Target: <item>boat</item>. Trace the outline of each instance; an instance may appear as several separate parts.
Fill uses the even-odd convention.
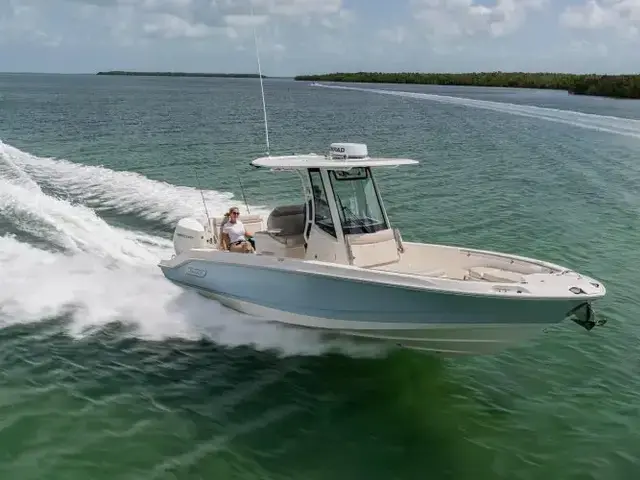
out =
[[[512,254],[455,246],[404,241],[398,228],[394,227],[387,213],[375,175],[377,169],[410,166],[419,162],[411,159],[370,157],[366,143],[331,143],[328,153],[256,157],[251,163],[254,167],[298,175],[302,181],[301,203],[278,205],[267,215],[242,215],[242,222],[253,235],[255,250],[250,253],[234,253],[222,247],[220,230],[224,217],[180,219],[172,236],[176,255],[159,263],[162,273],[172,282],[195,290],[233,309],[269,321],[401,347],[442,354],[463,355],[495,354],[534,338],[548,327],[570,318],[588,330],[605,322],[596,319],[592,304],[606,295],[604,283],[554,263]]]
[[[313,329],[324,334],[442,354],[459,355],[495,354],[534,338],[550,326],[571,319],[588,330],[607,321],[596,319],[592,304],[606,295],[605,286],[599,281],[565,267],[545,261],[512,254],[456,246],[404,241],[398,228],[394,227],[387,213],[375,175],[377,169],[404,167],[420,163],[414,159],[370,157],[367,144],[335,142],[322,154],[271,156],[263,81],[255,24],[254,36],[265,129],[266,154],[251,161],[253,167],[298,175],[302,186],[300,203],[278,205],[267,215],[243,215],[241,219],[247,231],[252,232],[255,249],[249,253],[229,251],[221,235],[224,216],[210,217],[203,197],[206,219],[180,218],[173,234],[174,255],[158,264],[167,279],[246,314],[293,327]]]

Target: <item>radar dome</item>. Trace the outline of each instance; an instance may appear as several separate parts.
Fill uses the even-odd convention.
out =
[[[332,158],[339,159],[360,159],[368,157],[368,150],[366,144],[354,143],[332,143],[330,146],[330,154]]]

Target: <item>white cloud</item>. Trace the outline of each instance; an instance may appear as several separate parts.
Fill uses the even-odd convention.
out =
[[[12,42],[18,40],[24,43],[53,47],[60,45],[62,38],[60,35],[44,31],[41,27],[43,20],[40,10],[31,2],[15,0],[5,0],[0,2],[0,44]]]
[[[203,38],[211,36],[220,31],[219,29],[200,23],[191,23],[183,18],[170,14],[155,14],[149,17],[150,21],[142,25],[142,30],[145,34],[156,35],[166,39],[183,38]]]
[[[353,12],[349,10],[344,9],[340,9],[338,12],[332,15],[324,15],[321,19],[320,24],[324,27],[330,30],[334,30],[342,28],[354,22],[356,18]]]
[[[300,16],[312,14],[318,14],[323,15],[339,13],[342,9],[342,0],[252,0],[253,5],[257,7],[263,7],[268,13],[273,15]]]
[[[614,29],[618,34],[628,38],[637,38],[640,30],[640,0],[587,0],[584,5],[574,6],[568,6],[561,15],[560,20],[563,25],[573,29],[591,30],[608,29]]]
[[[407,38],[407,28],[403,26],[396,26],[391,28],[385,28],[379,31],[378,34],[381,39],[391,43],[398,44],[404,43]]]
[[[495,0],[495,4],[490,6],[478,3],[473,0],[412,0],[413,13],[414,17],[425,28],[428,35],[435,37],[450,37],[473,36],[482,34],[499,37],[513,33],[523,24],[529,11],[540,10],[547,4],[547,0]]]
[[[581,55],[587,55],[591,57],[604,57],[609,54],[609,50],[607,46],[601,43],[595,43],[583,40],[572,40],[568,47],[569,52]]]
[[[261,25],[267,22],[269,18],[267,15],[224,15],[224,22],[231,26],[244,27]]]
[[[256,26],[263,70],[266,75],[291,75],[312,72],[367,70],[382,71],[556,70],[574,71],[632,71],[640,69],[637,44],[628,39],[640,37],[640,0],[0,0],[0,69],[11,71],[50,71],[85,72],[112,69],[252,72],[256,69],[252,27]]]
[[[142,40],[147,36],[168,39],[200,39],[224,33],[229,38],[242,38],[248,36],[250,27],[286,21],[309,24],[316,20],[318,25],[337,29],[349,16],[349,12],[343,8],[342,0],[64,0],[70,2],[101,7],[88,10],[98,18],[102,18],[112,29],[114,36],[121,40],[123,35],[132,40],[137,36]]]

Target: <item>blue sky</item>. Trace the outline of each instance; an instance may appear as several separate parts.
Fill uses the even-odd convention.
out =
[[[0,0],[0,71],[87,73],[108,69],[234,72],[256,72],[252,25],[255,24],[260,44],[263,72],[267,75],[294,75],[299,73],[366,70],[385,71],[454,71],[504,70],[586,72],[640,72],[640,0]],[[255,15],[250,17],[250,1]]]

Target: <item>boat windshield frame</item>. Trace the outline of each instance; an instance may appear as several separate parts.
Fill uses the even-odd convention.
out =
[[[329,178],[333,195],[338,212],[339,220],[343,234],[347,235],[364,234],[369,234],[390,228],[389,221],[373,174],[370,167],[366,166],[352,168],[348,170],[337,170],[329,169],[327,173]]]

